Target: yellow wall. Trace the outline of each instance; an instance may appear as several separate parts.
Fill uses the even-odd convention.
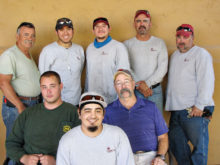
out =
[[[103,16],[108,18],[112,29],[111,36],[120,41],[127,39],[135,35],[135,32],[132,25],[134,13],[137,9],[148,9],[152,16],[153,25],[152,30],[152,34],[164,39],[168,47],[169,55],[175,50],[175,30],[177,26],[183,23],[188,23],[193,25],[195,29],[195,43],[207,49],[213,55],[216,80],[216,84],[214,98],[216,105],[215,113],[212,121],[209,126],[210,130],[210,139],[208,164],[220,164],[219,150],[220,146],[220,122],[218,119],[220,115],[219,109],[220,105],[220,87],[216,85],[220,83],[220,59],[218,55],[220,54],[220,16],[220,0],[150,0],[82,0],[78,1],[74,0],[9,0],[0,0],[0,53],[15,43],[15,31],[20,22],[25,21],[33,22],[36,26],[37,36],[36,44],[32,51],[33,54],[37,62],[40,51],[43,47],[56,39],[54,28],[56,20],[61,17],[68,17],[72,19],[74,23],[75,31],[73,42],[80,44],[85,48],[93,41],[94,37],[91,32],[92,28],[92,22],[95,17]],[[4,144],[5,130],[1,117],[0,118],[0,164],[2,164],[5,154]],[[169,115],[167,112],[165,116],[167,120]]]

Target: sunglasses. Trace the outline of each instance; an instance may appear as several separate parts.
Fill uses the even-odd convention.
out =
[[[66,21],[61,21],[58,23],[62,25],[65,24],[71,24],[72,21],[70,19],[69,21],[65,20]]]
[[[190,28],[186,27],[183,27],[181,26],[177,28],[176,31],[184,30],[185,31],[192,32],[193,34],[193,32]]]
[[[104,102],[104,100],[101,96],[95,95],[88,95],[84,96],[81,100],[82,101],[95,100],[99,100]]]

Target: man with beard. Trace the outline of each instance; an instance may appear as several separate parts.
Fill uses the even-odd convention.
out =
[[[136,165],[151,165],[149,164],[160,165],[165,164],[165,155],[168,149],[168,137],[167,135],[168,129],[164,120],[160,112],[154,103],[148,100],[137,97],[134,95],[135,82],[132,77],[131,73],[127,70],[120,69],[116,73],[114,77],[114,81],[115,89],[118,95],[118,99],[112,103],[107,106],[104,120],[104,124],[105,123],[118,126],[124,130],[128,137],[133,151]]]
[[[109,22],[106,18],[100,17],[93,20],[93,32],[96,37],[93,43],[88,46],[86,53],[87,62],[86,67],[87,74],[86,75],[86,80],[85,91],[95,91],[101,94],[105,97],[107,103],[110,103],[116,99],[117,95],[114,89],[113,78],[114,74],[117,70],[121,68],[128,69],[130,68],[128,57],[128,53],[126,47],[121,43],[113,39],[109,36],[110,28]]]
[[[39,80],[40,76],[39,72],[32,56],[30,53],[30,49],[33,47],[35,40],[35,28],[33,24],[29,22],[23,22],[17,27],[16,41],[16,45],[15,45],[4,52],[0,57],[0,88],[4,95],[2,105],[2,116],[4,123],[6,127],[6,137],[8,137],[10,133],[13,126],[14,122],[19,114],[23,112],[26,107],[31,106],[37,103],[39,98],[40,90]]]
[[[80,124],[80,119],[79,121],[76,108],[71,104],[63,102],[61,98],[61,91],[63,87],[59,75],[53,71],[49,71],[42,74],[40,80],[40,86],[43,98],[44,98],[44,103],[35,105],[35,106],[28,108],[19,116],[15,122],[14,126],[10,135],[6,142],[6,148],[7,154],[11,159],[15,161],[19,164],[35,165],[39,164],[44,165],[56,165],[55,159],[59,140],[63,134],[71,129],[71,128]]]
[[[57,156],[57,165],[134,165],[134,160],[129,141],[125,133],[119,127],[107,125],[102,123],[104,117],[105,111],[104,109],[107,105],[102,96],[94,92],[87,92],[89,93],[84,93],[81,97],[79,105],[78,113],[82,123],[81,126],[76,127],[63,136],[60,141],[59,144]]]
[[[176,30],[176,45],[178,49],[173,54],[171,57],[168,79],[167,96],[166,105],[165,109],[171,112],[169,136],[170,148],[176,159],[179,165],[206,165],[207,163],[209,138],[208,127],[214,108],[213,94],[214,90],[214,72],[212,58],[210,54],[203,48],[194,45],[194,30],[192,26],[188,24],[181,24]],[[193,146],[193,151],[191,152],[188,142],[189,140]]]
[[[149,100],[154,102],[157,106],[160,111],[163,112],[163,97],[162,92],[161,83],[167,71],[168,59],[168,55],[166,46],[163,40],[154,36],[151,36],[150,31],[151,25],[152,27],[151,17],[150,13],[146,10],[138,10],[135,15],[134,22],[134,26],[136,30],[136,36],[124,42],[128,50],[129,54],[131,69],[133,71],[135,80],[137,86],[135,92],[136,96],[143,98],[147,98]]]
[[[58,41],[56,41],[43,48],[39,58],[39,69],[41,74],[49,70],[56,71],[61,77],[61,79],[64,85],[62,92],[62,100],[70,103],[74,105],[77,105],[79,101],[81,93],[81,75],[84,64],[84,53],[83,48],[79,45],[72,43],[73,34],[74,34],[73,26],[72,21],[68,18],[61,18],[57,20],[56,27],[55,27],[57,38],[58,36]]]

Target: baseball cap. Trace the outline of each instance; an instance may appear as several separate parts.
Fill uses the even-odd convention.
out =
[[[193,27],[189,24],[183,24],[179,26],[176,30],[176,36],[182,35],[187,37],[191,35],[192,34],[193,36],[194,31]]]
[[[68,18],[61,18],[57,20],[56,27],[55,26],[56,31],[63,28],[64,26],[68,26],[68,27],[73,29],[73,25],[71,20]]]
[[[82,94],[80,99],[79,106],[80,108],[82,104],[83,105],[90,103],[95,103],[100,104],[103,108],[107,107],[107,103],[104,101],[104,97],[101,95],[95,92],[87,92],[83,94]]]
[[[114,82],[119,74],[123,74],[132,78],[133,79],[132,75],[129,70],[124,69],[120,69],[115,73],[114,78]]]
[[[135,14],[134,20],[135,19],[141,14],[147,15],[146,16],[147,18],[151,18],[150,14],[148,10],[137,10]]]
[[[93,29],[96,25],[97,24],[101,22],[106,23],[104,24],[108,25],[109,28],[110,26],[107,18],[103,17],[99,17],[95,19],[94,18],[93,25]]]

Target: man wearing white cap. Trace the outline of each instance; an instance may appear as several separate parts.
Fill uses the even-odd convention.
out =
[[[94,92],[87,92],[89,93],[84,93],[81,97],[79,105],[78,113],[81,120],[82,124],[74,129],[70,130],[69,133],[62,137],[59,143],[58,151],[57,156],[57,165],[120,165],[134,165],[134,160],[129,141],[125,133],[119,127],[102,124],[104,117],[105,111],[104,109],[107,105],[102,96]]]

